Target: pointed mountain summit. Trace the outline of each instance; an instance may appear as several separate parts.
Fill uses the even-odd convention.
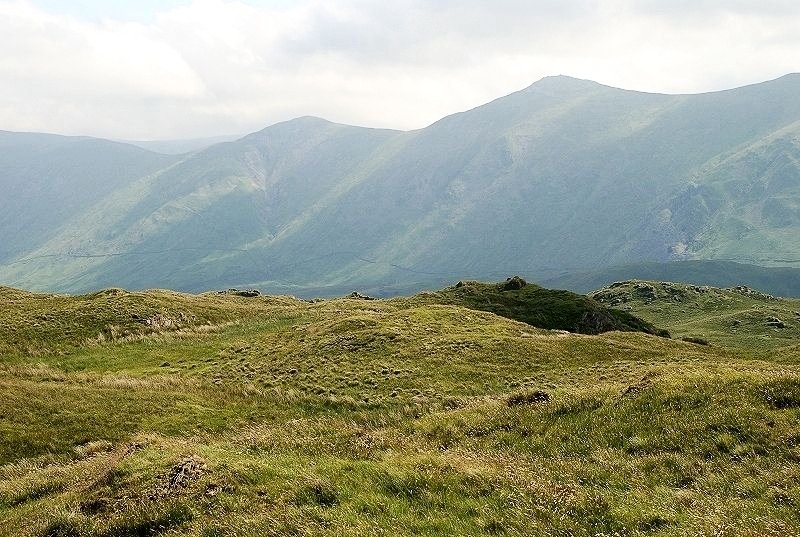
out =
[[[572,77],[565,75],[546,76],[532,84],[525,90],[530,91],[538,90],[541,91],[584,91],[588,89],[596,89],[600,87],[608,87],[594,81]]]

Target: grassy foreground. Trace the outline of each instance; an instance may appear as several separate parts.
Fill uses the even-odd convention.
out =
[[[707,346],[634,332],[614,332],[593,336],[545,330],[481,311],[411,299],[302,301],[289,298],[108,291],[82,297],[52,297],[0,288],[0,534],[13,536],[478,535],[800,535],[800,345],[790,337],[763,348],[729,339]],[[661,326],[681,335],[680,320]]]

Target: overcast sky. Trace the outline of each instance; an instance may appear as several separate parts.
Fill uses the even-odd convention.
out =
[[[545,76],[564,74],[631,89],[673,93],[712,91],[771,79],[800,69],[800,3],[796,0],[171,0],[0,0],[0,130],[40,131],[131,139],[187,138],[250,132],[296,116],[314,115],[349,124],[409,129],[422,127],[450,113],[468,109],[520,89]]]

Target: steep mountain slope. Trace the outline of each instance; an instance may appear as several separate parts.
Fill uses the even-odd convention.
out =
[[[702,184],[691,184],[671,202],[675,211],[686,211],[692,214],[679,219],[689,225],[695,234],[695,243],[688,246],[699,256],[713,258],[731,258],[758,263],[793,262],[800,261],[800,173],[800,121],[759,140],[724,158],[713,161],[703,171]]]
[[[96,211],[104,197],[123,188],[130,182],[169,166],[176,158],[156,154],[128,145],[99,139],[30,133],[13,133],[0,131],[0,236],[0,263],[16,257],[21,254],[34,251],[48,239],[56,235],[75,216],[88,211]]]
[[[28,288],[81,290],[113,285],[129,287],[165,286],[193,290],[232,285],[248,285],[297,293],[340,293],[355,286],[387,290],[437,284],[462,277],[486,279],[517,272],[538,279],[564,272],[631,263],[692,259],[728,259],[775,265],[800,262],[798,222],[800,75],[789,75],[778,80],[734,90],[698,95],[660,95],[626,91],[567,77],[548,77],[523,90],[475,109],[446,118],[420,131],[403,132],[347,127],[308,117],[273,126],[234,142],[216,145],[114,190],[48,227],[47,241],[21,241],[6,255],[17,262],[0,267],[0,281]]]
[[[357,170],[392,132],[341,126],[314,118],[302,118],[257,132],[233,143],[223,143],[188,156],[175,165],[130,183],[108,195],[93,210],[77,215],[44,245],[10,268],[11,283],[30,283],[33,288],[42,282],[55,289],[90,289],[105,286],[147,287],[152,286],[199,289],[258,280],[272,272],[271,263],[296,264],[298,258],[267,258],[259,244],[282,240],[279,233],[314,214],[316,206],[352,181],[358,181]],[[57,267],[52,262],[52,258],[60,259]],[[312,247],[307,256],[315,255]]]

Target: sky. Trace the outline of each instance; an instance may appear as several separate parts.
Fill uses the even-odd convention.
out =
[[[772,79],[800,69],[800,2],[793,0],[101,0],[0,0],[0,130],[49,132],[137,140],[193,138],[253,132],[280,121],[310,114],[346,124],[403,129],[421,128],[449,114],[469,109],[523,88],[545,76],[563,74],[628,89],[668,93],[693,93],[725,89]]]

